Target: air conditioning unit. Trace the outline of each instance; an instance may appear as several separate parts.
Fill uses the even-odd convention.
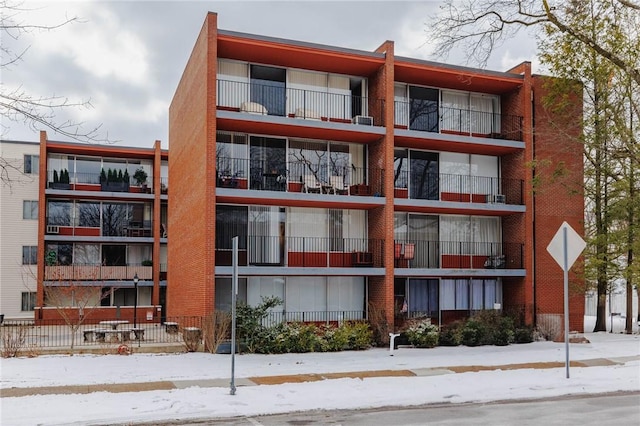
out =
[[[505,204],[506,202],[506,196],[502,194],[497,194],[493,196],[493,202],[499,204]]]
[[[353,124],[362,125],[373,126],[373,117],[367,116],[361,116],[360,115],[353,117],[353,121],[352,119]]]
[[[48,234],[59,234],[59,226],[55,225],[47,225],[46,232]]]

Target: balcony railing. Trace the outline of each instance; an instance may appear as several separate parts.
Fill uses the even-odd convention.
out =
[[[146,184],[138,183],[131,175],[128,180],[120,181],[108,181],[101,177],[101,173],[70,173],[67,182],[66,178],[62,179],[58,176],[58,171],[50,171],[48,173],[47,188],[51,189],[64,190],[92,191],[115,192],[146,193],[153,193],[152,179],[150,177]],[[167,178],[161,178],[161,189],[165,195],[168,185]]]
[[[383,105],[382,101],[360,96],[355,96],[344,90],[332,92],[307,90],[254,83],[217,80],[217,107],[221,110],[227,110],[262,115],[271,115],[302,119],[335,122],[383,126],[382,118]],[[367,116],[367,119],[355,120],[359,116]]]
[[[69,216],[54,217],[46,217],[46,226],[45,231],[46,235],[82,236],[107,237],[153,237],[153,224],[151,220],[135,221],[130,221],[122,220],[120,215],[127,213],[117,211],[111,213],[111,221],[106,220],[103,213],[102,225],[100,220],[101,212],[100,208],[93,211],[91,211],[78,220],[81,225],[75,225]]]
[[[396,268],[440,268],[471,269],[522,269],[524,265],[524,245],[519,243],[507,243],[443,241],[413,240],[395,241],[394,248],[394,263]]]
[[[383,195],[383,182],[384,174],[382,169],[370,170],[361,167],[318,164],[313,164],[306,162],[294,162],[284,163],[224,157],[217,157],[217,187],[256,190],[263,190],[289,192],[319,193],[341,195]]]
[[[141,280],[153,280],[153,266],[144,266],[140,264],[133,264],[122,266],[104,266],[100,264],[73,264],[71,265],[61,265],[45,266],[45,280],[50,281],[93,281],[116,280],[125,280],[130,281],[136,273]]]
[[[523,117],[513,115],[438,106],[435,102],[417,100],[405,101],[394,101],[395,113],[395,124],[397,128],[437,133],[443,133],[519,141],[523,140],[522,128],[523,124]]]
[[[394,176],[395,198],[404,198],[447,201],[523,205],[524,180],[519,179],[432,173],[418,173],[406,171],[395,171]]]
[[[296,237],[262,236],[246,236],[239,239],[238,261],[240,266],[275,266],[327,268],[332,267],[383,267],[384,251],[384,241],[375,239],[357,238]],[[217,235],[216,254],[216,266],[230,266],[232,259],[231,242],[232,236]]]

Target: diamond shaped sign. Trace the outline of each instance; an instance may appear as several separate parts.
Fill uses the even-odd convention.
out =
[[[568,271],[582,252],[586,246],[586,243],[578,233],[565,221],[558,230],[547,247],[547,250],[564,271]],[[567,263],[565,266],[564,255],[565,245],[566,243],[567,259]],[[566,229],[566,242],[564,238],[564,229]]]

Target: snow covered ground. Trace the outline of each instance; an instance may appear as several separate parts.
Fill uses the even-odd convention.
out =
[[[231,371],[230,356],[199,353],[179,354],[163,354],[47,356],[1,360],[1,389],[35,387],[169,381],[183,382],[193,380],[193,386],[182,389],[116,393],[102,392],[65,395],[36,395],[21,397],[4,397],[0,399],[2,425],[84,425],[215,417],[249,416],[318,409],[345,409],[402,406],[447,402],[458,403],[622,391],[640,391],[640,334],[586,333],[589,344],[570,344],[570,359],[574,361],[606,358],[617,362],[608,366],[571,367],[569,380],[565,376],[565,368],[501,370],[435,374],[446,367],[475,365],[494,366],[535,362],[565,362],[565,343],[541,342],[503,347],[439,347],[432,349],[398,349],[390,356],[388,349],[375,349],[359,352],[321,353],[274,355],[239,355],[235,357],[235,383],[242,383],[242,378],[280,375],[381,370],[411,370],[421,375],[410,377],[348,378],[276,385],[238,386],[235,396],[230,394],[229,383]],[[197,381],[223,378],[224,387],[202,387]]]

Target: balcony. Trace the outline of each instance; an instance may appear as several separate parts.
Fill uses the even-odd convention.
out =
[[[444,241],[410,240],[412,241],[394,241],[394,267],[399,268],[422,268],[431,269],[435,268],[450,269],[524,269],[524,244],[516,243],[495,243]]]
[[[308,267],[313,268],[321,268],[384,267],[383,261],[384,241],[375,239],[357,238],[294,237],[268,237],[252,236],[239,239],[238,262],[240,266]],[[232,266],[232,251],[229,245],[231,239],[220,236],[216,247],[215,266]]]
[[[104,266],[100,264],[74,264],[70,265],[63,265],[45,266],[45,281],[96,281],[119,280],[130,281],[136,273],[141,280],[153,280],[153,266],[144,266],[140,264],[135,264],[119,266]]]
[[[354,196],[362,196],[383,195],[383,181],[384,173],[383,169],[369,170],[361,167],[313,164],[308,162],[270,162],[237,158],[219,157],[217,161],[217,174],[216,187],[223,188],[250,190],[326,194]]]
[[[93,212],[95,216],[90,216],[87,212],[83,218],[84,226],[75,226],[69,223],[71,219],[67,216],[63,222],[61,217],[53,220],[48,217],[46,219],[47,223],[45,231],[46,235],[51,235],[93,237],[145,237],[149,238],[153,237],[153,232],[152,221],[148,220],[138,221],[130,221],[122,220],[119,212],[113,212],[113,221],[100,226],[100,210]],[[90,224],[87,222],[94,222]]]
[[[523,194],[524,188],[524,180],[518,179],[448,174],[424,173],[413,173],[406,171],[395,171],[394,194],[395,198],[401,198],[444,201],[520,205],[524,204]]]
[[[123,180],[118,179],[110,181],[106,180],[100,173],[72,173],[68,174],[56,171],[48,171],[47,188],[54,190],[89,191],[114,192],[135,193],[150,194],[155,192],[150,180],[146,183],[139,183],[131,177]],[[167,194],[168,182],[168,178],[161,178],[161,194]],[[60,175],[65,175],[61,179]]]
[[[348,90],[340,90],[341,93],[322,91],[307,90],[253,83],[224,80],[217,80],[217,106],[219,110],[224,110],[259,115],[281,116],[296,119],[352,124],[370,126],[385,126],[382,119],[383,101],[366,97],[351,95]]]
[[[421,101],[416,99],[408,102],[402,101],[394,101],[395,113],[395,128],[435,133],[448,134],[515,141],[523,141],[522,129],[524,117],[512,115],[439,106],[434,102]]]

